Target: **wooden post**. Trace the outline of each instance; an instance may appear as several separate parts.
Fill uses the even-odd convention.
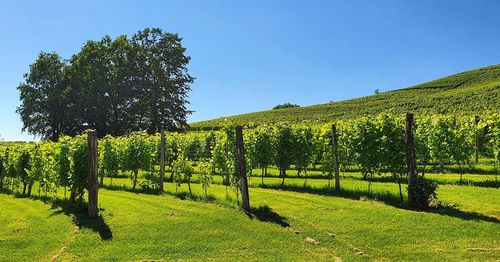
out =
[[[242,197],[242,207],[245,211],[249,212],[250,210],[249,198],[248,187],[248,183],[246,173],[246,165],[244,153],[244,145],[243,140],[242,127],[237,125],[236,130],[236,144],[238,153],[239,169],[240,181],[240,185]]]
[[[97,135],[96,131],[92,130],[87,133],[88,137],[88,157],[89,165],[88,186],[89,184],[88,193],[89,200],[88,207],[88,215],[90,218],[94,218],[98,216],[98,176],[97,172],[98,168],[97,158],[98,148]]]
[[[407,168],[408,182],[408,200],[410,206],[415,206],[416,202],[415,197],[413,194],[414,190],[414,182],[417,177],[416,158],[415,147],[414,149],[413,127],[414,123],[413,114],[407,112],[406,117],[405,137],[406,157]]]
[[[163,127],[161,130],[160,155],[160,165],[159,184],[159,189],[160,193],[163,193],[164,187],[163,188],[164,184],[165,166],[165,133]]]
[[[335,191],[338,192],[340,191],[340,185],[339,166],[338,146],[338,138],[336,124],[333,124],[332,127],[332,144],[334,152],[334,166],[335,186]]]
[[[479,161],[479,136],[477,128],[478,124],[480,120],[480,118],[479,116],[475,116],[474,123],[475,128],[474,132],[475,136],[475,162],[478,163]]]

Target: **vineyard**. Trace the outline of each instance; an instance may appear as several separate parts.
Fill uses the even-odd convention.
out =
[[[145,251],[149,258],[168,257],[172,259],[182,257],[204,259],[208,257],[230,259],[239,254],[219,253],[211,244],[193,252],[186,240],[195,241],[189,228],[197,224],[209,233],[210,229],[239,231],[238,226],[259,236],[253,240],[247,240],[248,248],[260,246],[259,241],[289,243],[290,253],[279,255],[284,260],[296,256],[295,252],[313,252],[316,259],[337,259],[319,249],[327,246],[348,259],[422,257],[450,259],[457,258],[492,258],[497,255],[498,235],[498,172],[500,165],[500,118],[496,113],[476,117],[457,117],[446,115],[416,116],[413,131],[418,172],[417,187],[422,188],[417,194],[418,207],[436,215],[419,222],[407,220],[413,211],[407,209],[409,193],[405,149],[405,119],[403,115],[380,114],[374,117],[364,117],[325,124],[311,125],[302,124],[252,125],[243,128],[243,140],[250,199],[249,216],[256,218],[250,223],[232,211],[242,205],[236,131],[232,122],[227,121],[219,130],[205,132],[171,133],[151,135],[138,131],[122,137],[106,136],[98,140],[98,167],[101,221],[96,223],[78,214],[86,207],[89,167],[87,135],[60,138],[58,142],[43,141],[35,143],[7,142],[0,143],[0,187],[3,192],[16,196],[40,199],[73,214],[73,221],[82,231],[70,251],[56,256],[69,260],[90,259],[130,259],[120,255],[120,242],[106,242],[120,233],[143,229],[139,225],[146,223],[152,229],[167,216],[183,216],[191,222],[153,233],[139,234],[135,240],[127,239]],[[346,228],[357,228],[362,221],[333,212],[324,212],[330,205],[333,209],[350,207],[371,221],[379,221],[377,213],[400,217],[401,221],[392,219],[383,223],[397,224],[399,234],[389,230],[387,234],[406,239],[408,231],[402,229],[403,224],[412,223],[424,233],[426,225],[440,228],[428,238],[437,241],[445,234],[464,234],[454,227],[464,223],[479,223],[484,236],[478,239],[471,236],[477,233],[473,230],[465,234],[471,238],[457,247],[463,249],[457,253],[451,251],[458,242],[452,242],[446,252],[411,253],[391,240],[392,248],[400,250],[395,257],[388,250],[368,240],[355,240],[363,232],[354,232]],[[171,245],[184,248],[174,249],[172,256],[150,249],[149,241],[157,241],[170,231],[180,235],[189,234],[182,238],[173,237]],[[87,254],[84,248],[97,232],[100,237],[98,242],[109,247],[94,254]],[[57,235],[59,231],[71,231],[70,225],[60,221],[44,229]],[[221,242],[227,251],[235,239],[248,239],[242,231]],[[251,253],[258,252],[260,258],[274,258],[271,248],[239,255],[251,257]],[[2,195],[1,210],[10,210],[7,205],[21,202]],[[150,218],[130,217],[129,212],[140,214],[143,207],[152,212]],[[0,230],[0,240],[11,244],[18,243],[7,241],[11,233]],[[479,254],[469,251],[476,245],[489,246]],[[305,247],[296,243],[301,234],[307,235]],[[50,250],[42,250],[36,260],[45,260],[44,254]],[[378,206],[368,210],[364,203],[372,203]],[[456,203],[466,210],[479,210],[479,213],[457,209]],[[338,225],[331,227],[330,215],[335,220]],[[139,260],[144,251],[131,256]],[[10,227],[15,224],[0,216]],[[220,243],[209,234],[205,238]],[[418,233],[407,241],[421,238]],[[316,221],[313,228],[305,221]],[[129,225],[119,223],[123,217]],[[12,260],[21,254],[13,253]],[[307,218],[309,213],[318,218]],[[179,205],[191,210],[178,209]],[[199,224],[200,215],[205,222]],[[272,227],[260,225],[270,223]],[[360,227],[372,233],[371,229]]]
[[[486,112],[498,113],[498,106],[500,99],[500,64],[467,71],[410,87],[381,93],[369,96],[342,101],[303,107],[296,107],[262,111],[198,122],[190,124],[193,128],[204,130],[216,129],[223,125],[225,118],[239,125],[246,125],[250,123],[263,123],[274,124],[282,122],[297,123],[305,122],[309,124],[326,123],[337,120],[356,118],[366,115],[374,116],[386,112],[401,114],[408,112],[413,112],[419,115],[447,114],[472,116]]]
[[[314,126],[285,124],[250,126],[244,129],[244,142],[246,150],[246,164],[249,176],[253,176],[256,169],[260,171],[263,186],[264,177],[270,176],[268,168],[277,169],[283,187],[288,176],[303,178],[303,184],[306,188],[309,177],[328,179],[328,188],[335,171],[334,152],[337,152],[340,172],[359,171],[363,179],[371,181],[378,175],[389,174],[400,183],[406,177],[404,118],[383,114],[372,118],[366,117],[348,121],[340,121],[335,125],[338,138],[338,147],[333,146],[332,124]],[[39,183],[38,194],[52,194],[59,188],[69,189],[71,202],[83,197],[88,169],[86,135],[81,135],[74,138],[62,137],[58,143],[46,141],[35,143],[2,143],[0,188],[31,196],[34,183]],[[500,127],[498,115],[494,114],[478,118],[458,118],[444,115],[418,118],[415,130],[415,147],[420,173],[424,177],[427,169],[445,171],[445,165],[455,165],[460,173],[460,182],[464,183],[468,180],[462,176],[466,170],[474,167],[479,154],[494,159],[493,170],[498,170],[500,158]],[[190,188],[193,176],[202,184],[205,194],[215,176],[220,176],[224,185],[233,186],[238,193],[239,178],[234,127],[229,121],[221,130],[207,132],[167,133],[163,151],[164,165],[171,175],[166,179],[180,187],[183,182]],[[129,176],[134,191],[137,187],[156,191],[161,185],[160,178],[161,134],[153,135],[137,132],[123,137],[106,136],[99,141],[99,174],[101,187],[105,178],[109,178],[111,187],[114,178]]]

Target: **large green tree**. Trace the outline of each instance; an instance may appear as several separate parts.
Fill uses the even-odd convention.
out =
[[[194,78],[188,74],[187,66],[191,58],[185,54],[186,49],[181,44],[182,39],[176,34],[167,33],[158,28],[147,28],[136,33],[132,38],[132,43],[134,52],[133,63],[133,77],[131,81],[135,95],[138,99],[133,112],[138,120],[137,123],[139,128],[148,130],[149,133],[159,132],[163,128],[169,130],[173,130],[187,126],[187,115],[191,112],[185,107],[188,103],[187,96]]]
[[[90,40],[85,43],[79,53],[72,56],[68,63],[55,53],[41,53],[26,75],[25,80],[18,88],[21,94],[21,105],[17,110],[24,123],[24,129],[32,134],[39,135],[44,139],[58,140],[61,135],[74,135],[90,128],[95,129],[100,137],[107,135],[123,135],[135,131],[147,130],[149,134],[158,132],[162,129],[171,130],[182,129],[187,126],[187,117],[190,112],[186,107],[188,103],[187,96],[194,78],[188,74],[187,66],[191,58],[185,54],[186,49],[181,44],[182,39],[176,34],[164,32],[158,28],[148,28],[136,33],[130,38],[124,35],[113,39],[107,35],[99,41]]]
[[[67,69],[67,65],[59,55],[55,53],[47,53],[41,52],[36,60],[30,67],[30,72],[24,75],[25,81],[18,86],[20,93],[21,104],[15,112],[19,113],[24,124],[23,131],[27,131],[31,134],[38,135],[45,139],[50,139],[56,142],[60,135],[66,133],[70,133],[75,128],[68,117],[68,109],[69,105],[68,96],[71,92],[71,88],[68,86]]]
[[[132,120],[128,116],[128,103],[134,98],[127,81],[131,78],[130,65],[130,59],[133,55],[131,53],[130,43],[124,35],[112,40],[108,35],[99,41],[88,40],[79,53],[74,55],[71,59],[72,85],[78,98],[75,105],[79,114],[80,122],[85,125],[82,129],[89,127],[95,129],[100,137],[107,134],[118,135],[125,133],[130,127]]]

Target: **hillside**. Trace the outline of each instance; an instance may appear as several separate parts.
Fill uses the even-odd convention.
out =
[[[391,91],[369,96],[342,101],[304,107],[269,110],[238,115],[193,123],[189,124],[195,129],[207,129],[216,128],[225,119],[229,119],[236,124],[259,123],[298,122],[308,121],[315,122],[328,122],[340,118],[354,117],[366,114],[376,114],[390,110],[396,113],[410,112],[424,114],[445,113],[464,114],[468,115],[477,114],[486,111],[500,111],[500,65],[495,65],[463,72],[407,88]]]

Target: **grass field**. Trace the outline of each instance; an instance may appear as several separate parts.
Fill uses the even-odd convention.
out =
[[[371,193],[367,192],[368,182],[360,179],[356,173],[347,173],[342,180],[343,193],[335,195],[325,189],[327,179],[308,179],[306,188],[302,178],[287,178],[284,187],[279,187],[280,179],[273,177],[265,178],[265,188],[260,188],[261,177],[250,177],[250,195],[253,214],[248,215],[238,209],[233,199],[226,199],[226,187],[218,184],[221,177],[215,177],[216,183],[208,191],[209,199],[202,198],[202,190],[199,184],[193,184],[194,197],[190,197],[184,183],[177,193],[174,184],[165,183],[166,195],[130,192],[130,180],[126,178],[114,179],[113,184],[125,188],[108,187],[100,190],[99,200],[102,216],[101,220],[89,220],[82,216],[65,213],[55,201],[30,200],[0,193],[0,261],[46,261],[56,257],[60,260],[96,261],[131,260],[236,260],[275,260],[282,261],[299,260],[388,261],[395,260],[424,261],[468,260],[493,261],[500,259],[500,196],[498,188],[441,184],[438,193],[443,207],[422,212],[404,209],[398,205],[399,193],[397,182],[371,182]],[[491,180],[493,175],[474,175],[474,179]],[[446,174],[447,179],[458,180],[459,174]],[[314,244],[307,242],[305,238],[312,238],[320,243]],[[234,198],[234,191],[229,188],[229,197]],[[58,194],[62,199],[63,193],[59,190]]]

